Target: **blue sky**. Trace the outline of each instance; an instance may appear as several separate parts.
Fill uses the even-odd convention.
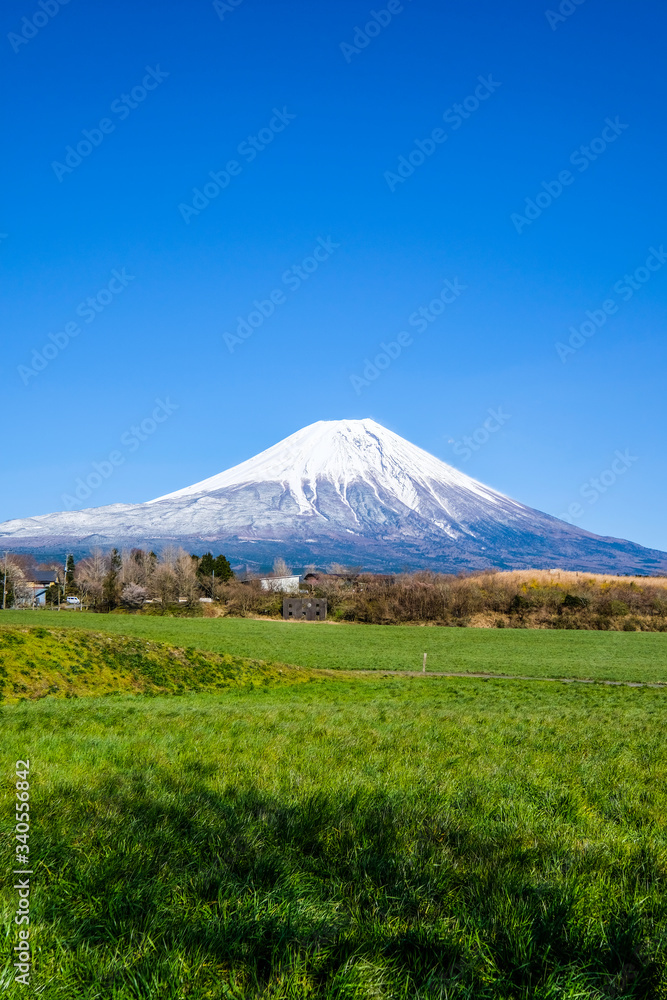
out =
[[[0,225],[3,421],[0,520],[63,509],[77,482],[118,451],[122,459],[82,506],[145,500],[215,474],[315,420],[369,416],[462,470],[540,510],[563,515],[589,530],[667,549],[665,431],[667,228],[665,217],[665,7],[593,0],[560,4],[471,0],[450,3],[277,0],[105,2],[8,0],[1,13],[4,152]]]

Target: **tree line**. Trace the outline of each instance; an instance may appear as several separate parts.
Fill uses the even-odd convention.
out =
[[[96,549],[88,558],[79,561],[74,572],[74,591],[88,607],[96,608],[102,606],[112,610],[117,607],[138,608],[148,601],[156,602],[164,607],[181,602],[192,607],[202,597],[216,598],[217,588],[234,575],[227,559],[222,555],[215,557],[209,552],[200,557],[177,547],[167,547],[158,554],[137,548],[126,551],[112,550],[108,554]]]
[[[308,593],[327,600],[329,618],[339,621],[379,624],[426,624],[451,626],[650,631],[667,631],[667,580],[650,578],[625,580],[564,571],[483,572],[459,576],[429,572],[387,574],[364,574],[352,568],[335,567],[336,573],[317,573],[304,577]],[[226,613],[244,616],[281,616],[283,595],[264,591],[257,580],[241,586],[228,586],[221,595]]]
[[[6,561],[5,607],[18,607],[32,603],[32,591],[28,585],[39,570],[55,571],[59,579],[46,588],[45,601],[53,607],[68,597],[76,597],[84,606],[93,610],[136,609],[150,601],[165,606],[182,602],[192,607],[202,597],[217,598],[221,586],[235,576],[225,555],[214,556],[209,552],[201,556],[189,554],[182,548],[170,547],[157,553],[137,548],[122,551],[115,548],[108,552],[96,549],[87,557],[75,563],[74,555],[68,555],[65,563],[47,563],[38,568],[32,556],[11,555]]]
[[[357,568],[332,565],[326,573],[307,566],[301,589],[306,594],[327,599],[329,619],[374,624],[423,624],[483,627],[560,628],[667,631],[667,580],[656,578],[611,578],[567,571],[493,571],[454,575],[430,572],[387,574],[364,574]],[[70,596],[76,596],[83,606],[92,610],[163,611],[180,609],[181,613],[280,618],[284,594],[263,588],[260,577],[245,573],[243,581],[236,578],[225,555],[190,555],[182,548],[171,547],[157,553],[137,548],[104,552],[98,549],[76,563],[71,555],[65,564],[42,566],[59,572],[58,582],[46,591],[47,604],[54,605]],[[30,605],[33,593],[24,586],[35,566],[31,556],[10,556],[7,564],[6,607]],[[291,571],[282,559],[275,560],[271,577],[289,576]],[[213,602],[202,610],[201,597]]]

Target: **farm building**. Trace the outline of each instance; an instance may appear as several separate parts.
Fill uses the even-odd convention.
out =
[[[29,576],[25,581],[25,586],[31,591],[33,604],[44,605],[46,590],[50,584],[57,582],[57,576],[56,572],[42,571],[29,574]]]
[[[301,577],[297,576],[276,577],[272,577],[261,579],[261,586],[263,590],[270,590],[275,592],[298,593]]]

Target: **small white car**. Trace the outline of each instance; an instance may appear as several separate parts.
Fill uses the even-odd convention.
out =
[[[78,597],[74,596],[67,596],[66,601],[68,604],[79,605],[80,601]]]

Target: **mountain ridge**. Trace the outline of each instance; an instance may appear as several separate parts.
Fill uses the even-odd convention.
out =
[[[58,546],[126,545],[159,547],[177,542],[193,550],[205,546],[252,565],[270,565],[277,555],[298,564],[350,561],[371,569],[432,569],[451,571],[482,569],[557,568],[622,573],[658,574],[667,572],[667,554],[621,539],[599,537],[517,501],[473,479],[369,418],[360,420],[317,421],[240,464],[194,484],[139,504],[115,504],[0,523],[0,543],[30,549]]]

